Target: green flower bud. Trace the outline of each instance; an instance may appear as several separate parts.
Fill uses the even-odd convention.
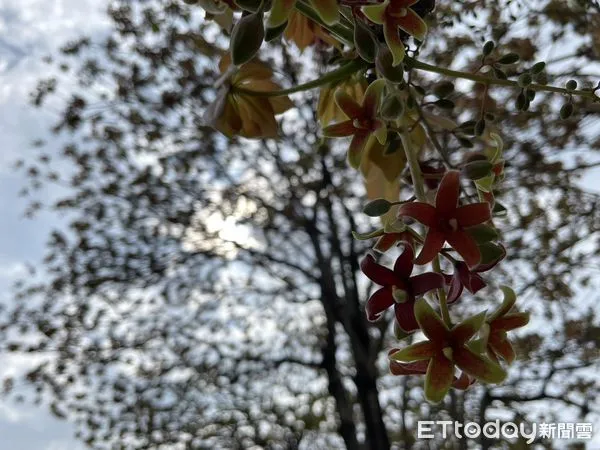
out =
[[[386,79],[394,83],[400,83],[404,81],[404,70],[402,65],[393,66],[393,56],[389,49],[385,46],[381,46],[378,51],[376,56],[375,63],[378,72]]]
[[[467,233],[479,244],[497,240],[499,238],[499,234],[495,228],[482,224],[467,228]]]
[[[498,68],[494,67],[493,66],[493,71],[494,75],[496,78],[506,80],[508,77],[504,71]]]
[[[483,56],[488,56],[491,54],[495,47],[495,43],[492,41],[487,41],[484,45],[482,51]]]
[[[569,80],[566,84],[566,89],[571,91],[576,89],[578,84],[576,80]]]
[[[527,102],[527,98],[523,92],[521,92],[517,97],[515,104],[516,109],[520,111],[524,111]]]
[[[490,242],[480,244],[479,248],[481,255],[481,260],[480,264],[490,264],[496,262],[502,258],[503,258],[506,253],[504,249],[498,245]]]
[[[520,87],[524,88],[530,85],[533,81],[532,76],[530,73],[524,73],[520,75],[518,79],[518,83]]]
[[[365,214],[371,217],[378,217],[383,215],[387,213],[393,205],[387,200],[382,198],[378,198],[369,202],[364,206],[363,211]]]
[[[486,160],[477,160],[468,163],[463,167],[461,171],[463,176],[471,180],[477,180],[485,177],[489,175],[493,167],[492,163]]]
[[[565,103],[567,104],[563,105],[560,111],[560,115],[561,119],[565,120],[571,117],[574,111],[574,107],[572,103]]]
[[[377,50],[377,43],[373,34],[367,25],[361,20],[356,20],[354,30],[354,45],[359,56],[365,61],[371,63],[375,61]]]
[[[537,63],[532,66],[531,71],[531,73],[535,75],[540,73],[545,69],[546,63],[542,61]]]
[[[263,20],[263,14],[262,11],[243,16],[235,25],[232,32],[230,44],[230,48],[233,64],[239,66],[251,60],[256,55],[260,48],[264,39],[265,35]]]
[[[278,38],[282,35],[286,28],[288,24],[288,22],[287,21],[282,24],[276,27],[272,28],[267,28],[266,31],[265,36],[265,40],[266,42],[270,42]]]
[[[404,101],[402,97],[399,93],[395,92],[385,97],[383,101],[380,109],[380,113],[383,119],[388,120],[395,120],[400,118],[404,114],[404,110],[405,106]]]
[[[513,64],[519,61],[520,58],[518,54],[512,52],[506,54],[499,58],[497,62],[498,64],[507,65]]]

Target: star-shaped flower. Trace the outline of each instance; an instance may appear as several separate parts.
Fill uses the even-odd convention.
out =
[[[427,26],[423,19],[410,7],[416,4],[420,0],[387,0],[380,4],[365,6],[362,9],[363,13],[374,23],[383,25],[384,35],[387,45],[393,56],[393,65],[396,66],[403,61],[405,54],[405,48],[399,35],[399,28],[420,41],[424,40],[427,30]]]
[[[338,89],[335,94],[335,101],[349,119],[345,121],[328,126],[323,129],[324,136],[329,137],[338,137],[353,136],[348,152],[348,159],[351,166],[355,168],[359,167],[363,151],[368,138],[373,134],[381,144],[385,143],[387,136],[387,129],[384,122],[378,118],[378,112],[381,100],[381,95],[386,82],[381,79],[371,83],[365,92],[361,106],[343,89]]]
[[[406,363],[403,363],[398,361],[390,360],[390,373],[393,375],[425,375],[427,371],[428,361],[424,360]],[[469,377],[465,372],[461,372],[458,378],[455,374],[452,386],[456,389],[465,390],[477,381],[476,379]],[[399,351],[401,349],[394,348],[387,353],[391,355]]]
[[[245,94],[241,91],[237,91],[236,88],[267,92],[279,90],[280,86],[272,80],[273,72],[271,68],[262,62],[255,58],[242,66],[219,91],[215,100],[205,111],[204,116],[205,122],[228,137],[239,135],[248,138],[258,138],[277,137],[277,122],[274,116],[284,112],[293,106],[288,96],[270,97],[263,97]],[[219,66],[221,73],[225,73],[231,65],[231,57],[228,52],[220,61]]]
[[[449,329],[425,299],[420,299],[415,304],[414,310],[417,321],[422,331],[428,339],[411,345],[391,354],[390,359],[394,361],[405,362],[428,361],[425,383],[425,395],[428,400],[437,403],[443,399],[451,386],[455,378],[455,367],[459,368],[469,376],[483,382],[490,383],[501,383],[506,376],[506,372],[497,364],[488,358],[476,353],[468,347],[467,343],[478,332],[485,320],[485,312],[471,317]]]
[[[393,270],[378,264],[372,254],[368,254],[361,262],[361,269],[366,276],[383,287],[371,295],[366,306],[367,317],[369,321],[375,321],[379,319],[385,310],[394,305],[396,319],[399,326],[404,332],[409,333],[419,329],[414,312],[415,298],[423,295],[430,290],[441,288],[444,284],[443,276],[437,273],[430,272],[412,276],[414,253],[413,246],[406,242],[404,250],[395,262]]]
[[[479,274],[490,270],[494,267],[506,256],[506,251],[502,245],[497,246],[502,249],[503,254],[494,261],[490,263],[477,265],[474,269],[470,270],[464,262],[460,261],[455,264],[453,275],[444,275],[449,286],[447,301],[451,303],[457,300],[461,295],[465,287],[470,293],[474,294],[486,286],[487,284]]]
[[[458,206],[460,191],[459,171],[448,171],[444,176],[438,189],[435,200],[435,206],[421,202],[404,203],[399,207],[398,215],[411,217],[429,228],[422,249],[414,263],[419,264],[426,264],[433,260],[443,247],[446,241],[461,255],[469,267],[475,267],[481,261],[481,254],[476,241],[465,229],[484,223],[492,218],[489,204],[484,202]]]
[[[503,285],[504,300],[501,306],[490,316],[486,320],[489,330],[486,349],[489,356],[496,361],[501,358],[509,364],[513,362],[516,356],[514,349],[507,336],[507,332],[525,326],[529,321],[529,313],[510,312],[513,308],[516,301],[516,296],[513,290]]]

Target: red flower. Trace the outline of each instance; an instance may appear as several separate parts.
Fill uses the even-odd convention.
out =
[[[470,293],[474,294],[486,286],[488,285],[479,274],[490,270],[498,264],[506,255],[504,247],[500,245],[498,247],[502,249],[504,253],[497,259],[490,263],[484,264],[480,264],[471,271],[464,262],[460,261],[455,264],[453,275],[444,275],[446,282],[450,285],[447,300],[449,304],[457,300],[461,295],[465,287]]]
[[[487,337],[487,352],[491,359],[497,361],[501,358],[509,364],[513,362],[516,356],[515,352],[507,336],[507,332],[525,326],[529,321],[529,313],[510,312],[516,301],[516,296],[513,290],[503,285],[504,299],[502,305],[485,321],[489,326],[489,333]]]
[[[459,171],[450,171],[442,178],[435,200],[435,207],[427,203],[419,202],[405,203],[400,206],[398,214],[402,216],[408,216],[420,222],[429,228],[423,247],[415,262],[417,264],[426,264],[433,260],[443,247],[446,241],[461,255],[469,267],[474,267],[480,262],[481,254],[476,242],[464,229],[483,223],[491,219],[491,211],[488,203],[484,202],[458,206],[460,191]]]
[[[335,93],[335,101],[339,107],[349,119],[345,121],[327,126],[323,130],[324,137],[338,137],[353,136],[348,152],[348,160],[351,166],[355,168],[359,167],[363,151],[370,136],[374,135],[381,144],[385,144],[387,136],[387,129],[385,123],[377,118],[381,97],[385,84],[385,80],[377,80],[370,84],[366,91],[361,106],[343,89],[338,89]]]
[[[424,360],[406,363],[390,360],[390,373],[393,375],[425,375],[427,371],[428,361]],[[451,386],[456,389],[465,390],[477,381],[476,379],[468,376],[464,371],[458,377],[454,374],[454,380]],[[387,353],[391,355],[401,350],[402,349],[394,348]]]
[[[506,376],[506,372],[497,364],[488,358],[477,353],[469,348],[468,343],[483,325],[485,318],[485,312],[472,317],[460,323],[449,329],[424,298],[415,303],[414,312],[419,325],[428,340],[416,343],[399,350],[390,355],[391,361],[408,362],[428,361],[425,382],[425,397],[432,402],[440,402],[445,396],[455,379],[455,366],[471,377],[487,383],[501,383]]]
[[[419,40],[423,41],[427,31],[427,26],[424,20],[410,7],[416,4],[419,0],[387,0],[382,3],[362,7],[363,13],[374,23],[383,25],[384,37],[388,47],[393,55],[393,65],[396,66],[405,58],[405,48],[399,34],[400,29]]]
[[[369,321],[377,321],[385,310],[394,305],[396,319],[401,329],[408,334],[419,328],[414,313],[414,306],[415,298],[420,296],[433,289],[441,288],[444,284],[444,277],[440,274],[431,272],[412,276],[414,253],[413,246],[407,243],[404,250],[395,263],[393,270],[378,264],[372,254],[368,254],[361,262],[361,269],[366,276],[383,287],[371,295],[366,306],[367,317]]]

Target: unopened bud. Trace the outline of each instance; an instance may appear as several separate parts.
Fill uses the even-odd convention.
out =
[[[461,171],[463,176],[471,180],[476,180],[489,176],[493,167],[493,164],[487,160],[476,160],[466,164]]]
[[[386,79],[394,83],[400,83],[404,81],[404,70],[402,65],[393,66],[393,56],[390,50],[385,46],[381,46],[378,51],[375,60],[375,64],[378,72]]]
[[[392,203],[387,200],[382,198],[378,198],[369,202],[364,206],[363,211],[365,214],[371,217],[377,217],[381,216],[385,214],[391,209]]]
[[[404,114],[404,110],[405,106],[404,101],[402,97],[399,93],[392,93],[384,98],[381,107],[380,112],[383,119],[388,120],[395,120],[400,118]]]
[[[232,32],[230,44],[230,48],[233,64],[239,66],[251,60],[256,55],[260,48],[264,39],[265,35],[263,20],[263,13],[260,11],[242,17],[235,25]]]
[[[354,44],[358,54],[364,61],[371,63],[375,61],[377,50],[377,44],[373,34],[365,23],[361,20],[356,20],[354,31]]]

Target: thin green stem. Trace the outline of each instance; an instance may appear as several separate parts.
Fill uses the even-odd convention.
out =
[[[453,70],[425,63],[408,56],[405,56],[405,63],[408,67],[416,69],[439,74],[454,78],[467,79],[485,85],[495,85],[511,87],[521,89],[517,81],[493,78],[473,73]],[[600,99],[592,90],[570,90],[553,86],[537,84],[532,84],[526,87],[536,91],[543,91],[563,94],[568,95],[574,95],[599,101]]]
[[[424,183],[418,160],[418,156],[412,147],[410,140],[410,136],[408,132],[402,131],[401,135],[400,135],[405,153],[409,168],[416,197],[418,201],[423,202],[427,201],[424,188]]]
[[[425,202],[427,201],[425,193],[423,176],[420,169],[417,153],[412,150],[410,143],[410,137],[408,133],[405,132],[401,134],[402,141],[406,156],[417,200],[421,202]],[[452,326],[448,308],[446,294],[443,288],[439,288],[437,291],[439,299],[442,316],[444,322],[448,327]],[[441,268],[439,258],[437,255],[433,261],[433,268],[436,273],[441,273]]]
[[[356,72],[361,69],[366,68],[366,63],[359,59],[354,59],[342,66],[314,80],[286,89],[271,91],[256,91],[233,85],[232,90],[239,93],[250,96],[263,97],[275,97],[287,95],[308,90],[345,79]]]
[[[447,298],[445,290],[442,287],[437,290],[440,305],[441,315],[442,313],[442,318],[444,322],[448,328],[452,327],[452,322],[450,316],[447,302]],[[438,273],[441,273],[441,269],[439,255],[434,258],[432,265],[433,265],[433,270]]]

